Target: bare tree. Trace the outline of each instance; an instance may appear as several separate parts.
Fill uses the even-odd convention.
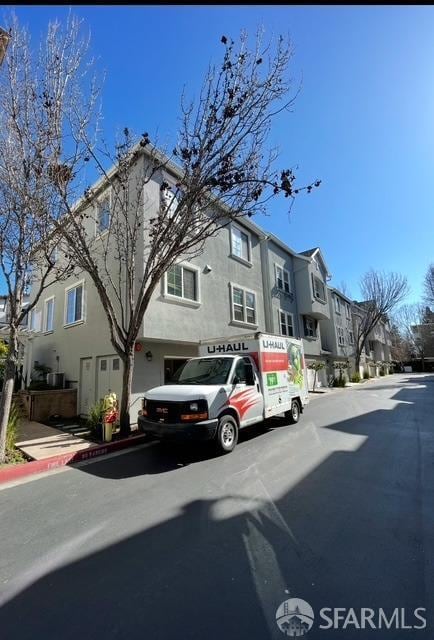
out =
[[[428,268],[424,280],[424,291],[425,299],[428,305],[434,306],[434,262]]]
[[[380,322],[387,321],[389,316],[400,302],[407,296],[409,290],[406,277],[394,272],[389,273],[379,272],[371,269],[361,278],[360,287],[364,301],[353,305],[353,315],[355,319],[355,370],[359,371],[361,355],[370,334]]]
[[[43,291],[60,278],[68,276],[71,266],[64,256],[60,261],[56,261],[54,251],[61,241],[52,222],[64,214],[64,199],[68,194],[78,166],[82,161],[84,149],[74,148],[72,156],[66,142],[69,130],[79,125],[86,131],[91,121],[96,94],[92,84],[85,100],[82,91],[86,69],[83,64],[88,42],[80,37],[80,22],[70,17],[63,31],[58,22],[49,24],[46,38],[36,51],[32,48],[28,32],[11,16],[9,46],[0,74],[0,268],[6,282],[8,301],[8,351],[5,363],[4,382],[0,403],[0,462],[4,461],[6,433],[18,359],[19,329],[40,299]],[[32,287],[32,302],[23,307],[24,294]]]
[[[410,346],[401,329],[399,321],[396,317],[399,310],[392,316],[390,328],[391,348],[391,354],[392,360],[401,363],[411,358]]]
[[[344,280],[341,280],[341,281],[337,288],[340,292],[344,294],[347,298],[352,299],[352,296],[349,288],[347,284]]]
[[[290,204],[301,190],[310,193],[320,180],[301,188],[295,186],[295,175],[291,169],[277,170],[273,166],[278,153],[275,149],[267,150],[266,143],[273,119],[290,108],[294,97],[288,97],[290,86],[287,73],[292,48],[280,38],[275,47],[262,45],[261,34],[257,36],[253,48],[249,49],[247,35],[243,34],[238,45],[224,35],[221,39],[224,50],[222,64],[210,67],[204,80],[197,103],[181,102],[182,117],[177,144],[171,154],[161,153],[150,142],[148,134],[144,133],[137,141],[127,128],[116,148],[113,171],[104,171],[104,160],[91,148],[88,156],[95,161],[102,175],[102,183],[87,192],[77,208],[71,207],[65,197],[65,204],[69,209],[68,219],[58,226],[76,263],[89,274],[99,295],[108,320],[112,345],[123,362],[123,384],[120,411],[121,433],[126,434],[130,429],[129,409],[134,361],[134,346],[153,292],[165,272],[177,261],[200,255],[206,241],[232,220],[264,211],[269,199],[279,194],[288,197]],[[108,185],[111,192],[111,209],[105,234],[95,234],[95,225],[101,228],[101,210],[91,204]],[[158,183],[161,196],[159,204],[149,200],[146,187]]]
[[[403,340],[407,347],[410,357],[421,360],[422,371],[425,371],[425,357],[433,343],[434,328],[434,324],[431,318],[431,313],[429,308],[420,303],[402,305],[395,314],[394,319],[399,328]]]

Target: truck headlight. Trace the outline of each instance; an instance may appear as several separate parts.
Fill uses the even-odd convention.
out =
[[[197,402],[194,402],[189,405],[189,407],[190,411],[194,412],[198,412],[199,409],[198,404]]]

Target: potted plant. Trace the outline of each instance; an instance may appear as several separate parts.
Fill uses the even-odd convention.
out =
[[[98,440],[102,440],[102,425],[103,421],[104,409],[103,401],[100,400],[91,407],[89,411],[89,415],[87,420],[87,424],[91,432]]]

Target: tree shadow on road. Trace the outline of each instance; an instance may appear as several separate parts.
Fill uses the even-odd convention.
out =
[[[317,456],[314,440],[311,449],[293,450],[288,445],[288,455],[273,470],[261,468],[259,459],[253,475],[246,473],[232,480],[220,498],[200,498],[186,502],[179,513],[155,523],[136,534],[91,553],[52,570],[15,590],[13,584],[3,589],[5,603],[0,612],[1,637],[17,640],[86,638],[164,640],[177,636],[185,640],[259,640],[283,638],[275,622],[275,610],[288,595],[305,599],[314,608],[316,619],[308,637],[337,640],[392,638],[396,640],[432,638],[434,517],[431,510],[434,486],[432,425],[421,450],[421,435],[412,416],[412,403],[423,397],[423,389],[399,389],[395,408],[372,412],[328,425],[317,434],[326,444],[340,432],[346,435],[346,450],[330,450],[329,456]],[[407,608],[407,625],[416,622],[411,615],[415,607],[428,607],[431,631],[398,630],[321,630],[318,612],[323,607],[369,607],[390,612],[396,607]],[[280,477],[281,489],[274,500],[266,488],[271,470]],[[296,459],[305,465],[295,484],[287,481]],[[157,469],[167,452],[161,450],[154,462]],[[146,511],[146,492],[140,507]],[[171,473],[169,479],[176,483],[177,475]],[[147,449],[147,465],[153,459]],[[106,462],[116,466],[118,458]]]

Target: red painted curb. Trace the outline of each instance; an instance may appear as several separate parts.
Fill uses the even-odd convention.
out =
[[[29,475],[49,471],[64,466],[102,456],[120,450],[134,446],[147,440],[147,436],[144,434],[125,439],[94,446],[87,449],[69,453],[56,455],[45,459],[14,465],[0,469],[0,484],[19,479]]]

